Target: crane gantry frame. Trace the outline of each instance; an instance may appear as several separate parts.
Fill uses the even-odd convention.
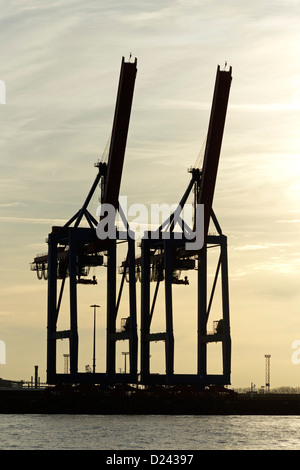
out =
[[[195,251],[184,248],[190,240],[182,233],[180,239],[174,234],[174,223],[169,224],[169,233],[163,232],[161,226],[161,235],[160,240],[148,233],[142,241],[140,263],[141,269],[141,382],[145,384],[162,384],[166,385],[193,384],[197,385],[216,384],[230,384],[231,344],[229,314],[227,239],[223,233],[212,208],[216,180],[232,76],[230,67],[229,71],[221,70],[218,66],[216,77],[214,93],[203,163],[201,171],[195,168],[191,170],[192,177],[186,191],[177,207],[182,210],[193,187],[196,205],[204,205],[204,217],[202,221],[203,237],[203,246]],[[197,344],[197,372],[193,374],[174,374],[174,352],[175,346],[173,318],[172,285],[178,283],[173,274],[176,269],[190,270],[196,269],[198,274],[197,289],[197,323],[198,327]],[[151,332],[151,324],[154,313],[158,290],[161,284],[164,284],[165,302],[165,320],[166,330],[162,332]],[[152,341],[165,341],[165,374],[150,373],[150,345]],[[221,318],[212,334],[207,331],[208,320],[219,274],[221,278],[222,311]],[[208,343],[222,342],[222,374],[209,374],[207,368],[207,349]],[[208,299],[207,270],[207,261],[208,247],[219,246],[220,252],[211,292]],[[156,285],[151,302],[150,295],[150,285],[151,281],[150,272],[154,269],[158,271],[155,281]],[[217,231],[217,235],[209,235],[208,230],[211,219]],[[195,217],[194,222],[194,234],[196,221]]]
[[[107,163],[95,163],[98,173],[87,197],[81,209],[62,227],[54,227],[48,237],[48,254],[36,257],[32,265],[32,269],[37,271],[39,277],[47,277],[48,281],[47,349],[47,380],[48,384],[71,383],[103,383],[107,384],[137,382],[137,346],[136,292],[134,266],[135,252],[134,240],[127,236],[128,247],[127,258],[129,273],[129,292],[130,306],[129,310],[130,328],[123,331],[117,331],[116,324],[119,303],[123,288],[122,282],[117,301],[117,288],[116,277],[117,269],[116,262],[118,238],[118,230],[115,239],[99,240],[96,232],[98,221],[88,212],[88,205],[97,187],[101,183],[102,192],[101,197],[101,203],[111,205],[117,212],[119,208],[119,193],[129,125],[137,67],[137,59],[133,62],[125,62],[124,57],[122,59],[109,154]],[[104,266],[103,257],[107,256],[107,295],[106,330],[106,371],[89,374],[78,371],[78,327],[77,284],[95,282],[85,279],[86,269],[91,266]],[[57,324],[65,283],[67,277],[69,277],[70,291],[70,329],[62,331],[57,331]],[[65,338],[69,339],[70,349],[70,374],[57,374],[56,341]],[[116,341],[129,339],[130,359],[129,357],[130,368],[128,373],[117,373],[115,364],[116,348]],[[79,226],[84,217],[90,227]],[[58,294],[58,280],[62,281]]]
[[[173,236],[174,224],[170,224],[168,237],[152,237],[150,232],[141,241],[141,256],[135,257],[135,240],[127,236],[128,249],[126,259],[122,265],[122,278],[118,297],[116,285],[116,256],[119,234],[116,230],[116,239],[99,240],[96,231],[98,221],[88,212],[88,205],[99,183],[102,187],[101,204],[109,204],[119,211],[119,193],[138,61],[126,62],[122,59],[119,83],[108,162],[95,164],[98,169],[98,173],[83,206],[63,227],[53,227],[48,239],[48,254],[36,257],[31,268],[37,271],[38,277],[48,278],[47,357],[47,380],[48,384],[71,383],[96,383],[112,385],[119,383],[138,383],[138,347],[136,293],[136,270],[140,270],[141,282],[140,383],[145,384],[195,384],[201,386],[207,384],[230,384],[231,347],[229,313],[227,239],[223,234],[212,207],[230,88],[232,78],[231,71],[221,71],[218,66],[204,157],[202,169],[192,168],[190,182],[178,206],[183,207],[192,189],[194,189],[195,205],[204,205],[203,236],[203,246],[193,251],[186,250],[186,243],[190,241],[184,235],[179,239]],[[78,370],[77,284],[95,281],[82,279],[88,266],[103,266],[103,256],[107,256],[107,299],[106,372],[87,374]],[[174,374],[174,348],[172,284],[177,282],[173,274],[178,267],[182,269],[196,269],[198,273],[197,290],[197,315],[198,329],[197,352],[197,374]],[[221,273],[222,303],[222,317],[214,334],[207,333],[207,324],[216,284]],[[165,289],[165,309],[166,331],[151,333],[151,325],[158,289],[163,282]],[[150,369],[150,341],[165,341],[165,374],[151,374]],[[211,342],[222,342],[223,373],[211,375],[207,371],[207,345]],[[57,323],[66,277],[70,279],[70,330],[57,331]],[[70,374],[58,374],[56,370],[56,341],[67,337],[70,345]],[[129,327],[120,332],[116,330],[116,319],[126,276],[129,282]],[[209,246],[220,246],[220,254],[210,297],[207,290],[207,254]],[[116,341],[129,339],[129,373],[116,373]],[[156,287],[153,300],[150,305],[150,272],[154,264],[159,273],[156,279]],[[208,234],[210,220],[214,223],[218,235]],[[80,227],[83,217],[87,220],[89,227]],[[58,279],[62,284],[58,293]]]

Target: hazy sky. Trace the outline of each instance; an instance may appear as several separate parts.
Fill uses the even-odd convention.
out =
[[[230,303],[232,348],[232,386],[265,385],[265,354],[271,354],[271,387],[286,385],[300,386],[300,366],[292,362],[292,343],[300,338],[300,289],[299,204],[300,200],[299,123],[300,102],[299,3],[295,0],[274,0],[243,2],[236,0],[167,0],[137,1],[69,0],[45,1],[17,0],[8,2],[0,1],[0,79],[6,83],[6,104],[0,104],[1,183],[0,188],[1,279],[0,288],[0,339],[6,343],[6,364],[0,365],[0,378],[29,380],[38,364],[41,380],[45,380],[46,356],[46,283],[38,280],[29,267],[34,256],[47,250],[45,240],[53,224],[67,220],[79,209],[96,175],[94,164],[102,155],[110,135],[122,55],[128,60],[130,52],[138,60],[138,69],[121,192],[132,201],[145,204],[178,202],[189,181],[187,170],[196,160],[206,135],[217,66],[232,65],[233,77],[213,208],[229,242]],[[195,294],[195,283],[181,287],[179,296],[180,350],[178,361],[181,372],[193,362],[189,353],[191,337],[195,337],[188,302]],[[83,357],[80,367],[92,362],[92,312],[89,304],[101,301],[101,286],[87,288],[83,301],[81,349]],[[103,358],[100,349],[100,329],[97,366]],[[60,359],[68,349],[62,340]],[[118,367],[123,367],[123,358],[119,353]]]

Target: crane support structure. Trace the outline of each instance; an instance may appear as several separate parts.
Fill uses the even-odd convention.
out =
[[[141,383],[146,384],[157,384],[170,385],[191,384],[202,386],[209,384],[219,384],[224,385],[230,383],[231,346],[229,316],[228,273],[227,250],[227,239],[222,233],[220,226],[212,209],[213,200],[229,95],[230,87],[232,78],[231,74],[232,70],[222,72],[218,66],[205,152],[202,170],[195,168],[191,171],[192,177],[187,189],[177,209],[182,210],[193,187],[195,206],[201,203],[204,207],[204,218],[202,222],[203,238],[203,246],[197,250],[187,250],[186,246],[190,239],[186,237],[183,231],[179,240],[175,235],[172,220],[167,229],[169,233],[163,233],[163,223],[160,229],[161,236],[159,240],[155,240],[151,233],[146,235],[141,244],[141,256],[137,261],[141,275]],[[173,286],[177,284],[188,284],[187,276],[181,281],[175,273],[179,270],[196,270],[198,275],[197,286],[197,372],[192,374],[174,374],[175,342],[173,312]],[[151,355],[150,344],[162,340],[165,344],[165,374],[151,373],[150,360]],[[207,351],[208,343],[222,342],[222,373],[214,374],[208,372],[207,365]],[[151,326],[155,311],[160,286],[164,286],[165,298],[165,315],[164,319],[166,327],[164,332],[151,332]],[[208,332],[208,325],[218,277],[221,277],[221,291],[222,305],[220,314],[221,318],[214,323],[215,327],[212,332]],[[208,296],[207,269],[208,248],[219,247],[220,252],[210,296]],[[208,234],[210,219],[214,224],[218,234],[212,236]],[[152,280],[156,283],[152,297],[150,286]],[[184,318],[189,312],[183,312]]]
[[[79,384],[83,383],[112,385],[137,383],[140,374],[140,383],[146,385],[174,385],[191,384],[201,387],[214,384],[223,385],[230,384],[231,352],[228,275],[227,238],[223,233],[213,210],[213,202],[233,70],[217,70],[205,150],[202,168],[192,168],[190,181],[178,205],[178,210],[154,232],[147,232],[141,241],[141,256],[135,257],[135,242],[119,203],[119,197],[137,67],[137,61],[126,63],[122,57],[121,69],[107,164],[101,161],[95,164],[98,170],[95,180],[82,207],[63,227],[53,227],[48,237],[48,253],[34,257],[31,269],[37,272],[38,279],[48,279],[47,350],[47,383],[52,384]],[[78,370],[79,359],[78,306],[77,287],[88,284],[95,286],[95,294],[91,300],[95,307],[100,303],[96,277],[88,278],[91,267],[104,271],[106,307],[106,366],[104,372],[98,372],[93,366],[93,374]],[[174,318],[174,289],[189,285],[188,277],[180,278],[181,272],[194,272],[197,301],[195,319],[198,329],[189,333],[196,336],[196,369],[194,373],[176,372],[176,332]],[[109,237],[102,239],[97,232],[99,222],[89,213],[88,206],[99,184],[101,188],[101,207],[108,205],[119,212],[126,230],[125,234],[116,229],[114,238]],[[160,341],[164,342],[165,373],[153,373],[150,362],[152,344]],[[67,339],[69,343],[69,370],[62,373],[57,372],[57,340]],[[129,368],[122,372],[116,372],[116,341],[128,341],[129,352]],[[215,343],[221,343],[221,372],[210,371],[208,365],[208,347]],[[67,281],[69,281],[69,329],[58,330],[58,320],[61,315],[62,301]],[[138,348],[136,294],[137,279],[141,281],[140,368],[138,372]],[[194,195],[194,227],[189,228],[181,216],[185,205],[192,191]],[[121,319],[121,330],[117,330],[117,321],[126,280],[128,284],[128,315]],[[126,248],[127,243],[126,259],[120,267],[121,281],[117,283],[117,253],[119,244]],[[203,244],[189,248],[197,236],[199,216],[198,207],[204,207],[203,218],[201,225]],[[213,318],[217,285],[220,278],[221,304],[217,312],[217,320]],[[211,252],[218,249],[216,270],[212,274],[209,264]],[[165,328],[155,332],[155,321],[162,312]],[[181,320],[192,316],[189,311],[183,310]],[[179,238],[176,224],[180,218],[182,232]],[[164,288],[163,302],[159,304],[159,293]],[[211,221],[215,229],[215,234],[208,233]],[[208,279],[212,277],[213,281],[210,292]],[[82,226],[83,218],[88,223]],[[208,329],[213,321],[213,330]]]
[[[125,62],[123,57],[121,67],[108,160],[107,163],[95,163],[98,170],[95,180],[81,209],[62,227],[54,227],[48,237],[48,254],[36,256],[30,268],[37,272],[38,278],[48,279],[47,351],[47,382],[51,384],[72,383],[100,383],[107,384],[137,382],[137,333],[135,275],[134,269],[135,251],[134,240],[127,237],[128,248],[127,257],[127,266],[129,270],[129,311],[126,329],[117,331],[116,323],[123,287],[122,282],[117,298],[116,257],[119,231],[116,231],[116,239],[100,240],[97,236],[96,229],[98,222],[88,210],[89,203],[99,183],[101,184],[101,203],[109,204],[118,210],[119,206],[118,201],[131,111],[137,67],[137,62]],[[106,370],[102,372],[87,373],[78,369],[78,311],[77,290],[78,286],[89,284],[97,286],[97,279],[87,279],[90,267],[97,267],[106,271],[106,321],[107,325],[106,344]],[[116,373],[116,342],[120,340],[129,340],[129,371],[125,373]],[[69,339],[70,370],[69,374],[57,372],[57,340]],[[58,331],[58,321],[67,277],[69,281],[69,304],[70,326],[68,330]],[[79,226],[85,217],[89,227]],[[97,301],[97,287],[92,301]],[[124,244],[124,235],[121,242]],[[107,258],[106,264],[103,258]]]

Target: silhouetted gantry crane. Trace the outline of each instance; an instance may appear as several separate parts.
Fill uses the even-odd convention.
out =
[[[160,229],[161,239],[157,240],[157,234],[149,234],[142,240],[140,261],[141,283],[141,380],[143,384],[162,384],[166,385],[191,384],[198,385],[215,384],[230,385],[231,345],[229,315],[228,274],[227,251],[227,238],[223,233],[212,208],[216,180],[231,82],[231,68],[227,73],[218,67],[217,72],[211,113],[202,168],[192,168],[190,182],[175,212],[168,225],[163,223]],[[198,276],[197,289],[197,374],[174,374],[174,338],[172,288],[179,282],[174,272],[178,270],[192,270],[197,269]],[[180,237],[174,232],[175,225],[193,188],[195,213],[193,233],[196,234],[196,219],[200,223],[201,235],[201,247],[191,244],[189,250],[187,247],[193,240],[189,231],[183,231]],[[152,341],[165,341],[165,374],[150,373],[150,345]],[[165,303],[165,332],[151,332],[151,324],[154,316],[158,289],[164,283]],[[207,349],[208,343],[222,342],[222,374],[209,374],[207,368]],[[222,307],[221,318],[214,323],[214,331],[208,332],[208,322],[218,277],[221,277],[221,287]],[[210,296],[208,298],[207,269],[207,255],[209,247],[219,247],[220,252]],[[208,232],[210,220],[214,223],[217,234],[212,236]],[[150,282],[155,280],[156,286],[152,297],[150,298]],[[201,206],[205,210],[202,218],[200,210]],[[191,315],[188,306],[186,314]]]
[[[37,271],[39,278],[48,278],[47,352],[47,380],[48,384],[73,383],[95,383],[99,384],[132,383],[137,382],[137,347],[136,292],[134,267],[135,257],[135,247],[133,238],[127,237],[128,246],[127,261],[129,269],[129,296],[130,302],[128,328],[117,332],[116,322],[123,286],[117,299],[116,266],[116,256],[118,237],[118,231],[115,239],[100,240],[96,233],[98,222],[87,209],[98,184],[102,188],[101,203],[111,205],[117,211],[119,207],[118,200],[130,118],[138,62],[127,62],[122,58],[118,90],[110,146],[107,163],[101,162],[94,164],[98,169],[97,176],[81,209],[62,227],[54,227],[48,237],[48,254],[34,258],[32,269]],[[96,279],[86,280],[90,266],[104,266],[104,256],[106,256],[107,282],[107,298],[106,327],[107,331],[106,352],[106,372],[92,374],[78,371],[78,331],[77,284],[96,283]],[[56,364],[56,341],[66,338],[70,341],[70,374],[58,374]],[[129,339],[130,359],[130,370],[127,374],[116,373],[116,341]],[[70,329],[62,331],[56,330],[65,285],[66,277],[69,277],[70,319]],[[80,227],[83,217],[87,220],[89,227]],[[60,288],[58,293],[58,283],[60,279]]]
[[[232,76],[230,71],[222,71],[218,67],[202,168],[190,168],[191,179],[176,212],[155,232],[147,232],[141,241],[141,255],[135,256],[135,239],[126,232],[127,254],[120,271],[122,276],[117,296],[117,246],[120,239],[124,242],[124,235],[116,230],[116,238],[99,239],[96,231],[98,222],[87,209],[99,182],[101,186],[101,204],[110,206],[119,211],[126,229],[129,227],[119,204],[119,193],[138,61],[126,63],[122,57],[121,70],[108,161],[95,164],[98,169],[97,176],[81,209],[62,227],[53,227],[48,239],[48,254],[34,258],[32,266],[39,278],[48,279],[47,356],[47,380],[48,384],[73,383],[85,383],[113,385],[119,383],[137,383],[140,373],[140,383],[147,385],[160,384],[169,385],[192,384],[202,386],[208,384],[230,384],[231,342],[230,334],[227,255],[227,238],[222,232],[212,207]],[[86,279],[90,266],[104,266],[107,270],[106,297],[107,301],[106,372],[78,372],[78,353],[77,284],[97,283],[96,279]],[[175,374],[174,369],[173,286],[177,284],[189,285],[187,277],[182,280],[175,274],[179,271],[197,270],[197,371],[193,374]],[[165,374],[155,374],[150,371],[150,343],[162,340],[165,344]],[[210,342],[222,342],[222,363],[223,369],[221,374],[209,374],[207,370],[207,347]],[[56,368],[56,341],[67,337],[70,347],[70,373],[58,374]],[[70,325],[69,330],[57,331],[57,323],[67,276],[69,277]],[[213,332],[208,332],[208,322],[217,282],[221,274],[222,310]],[[164,285],[165,331],[153,332],[151,328],[159,289]],[[116,341],[129,339],[129,372],[116,372]],[[207,281],[207,252],[211,246],[221,248],[211,292],[209,297]],[[126,326],[119,332],[116,327],[116,320],[126,279],[128,281],[129,303],[129,315],[126,319]],[[191,230],[180,216],[192,190],[194,194],[194,226]],[[141,283],[140,369],[138,374],[138,338],[137,329],[136,282],[137,276]],[[174,232],[177,221],[181,220],[183,229],[180,237]],[[214,223],[217,235],[209,234],[210,220]],[[150,282],[156,282],[152,299]],[[79,226],[84,217],[89,227]],[[197,245],[199,234],[201,227],[201,245]],[[158,315],[163,311],[160,307]]]

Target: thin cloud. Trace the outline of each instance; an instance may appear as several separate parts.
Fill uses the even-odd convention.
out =
[[[280,219],[282,220],[278,220],[277,223],[300,223],[300,219]]]
[[[46,224],[48,225],[53,224],[63,224],[67,222],[66,220],[61,219],[57,219],[37,218],[15,217],[8,217],[2,216],[4,217],[0,217],[0,221],[10,223],[20,223],[41,224]]]
[[[19,202],[12,202],[10,203],[0,203],[0,207],[26,207],[27,205],[27,204]]]
[[[264,250],[276,247],[290,246],[286,243],[267,243],[265,244],[249,244],[236,247],[232,248],[236,251],[251,251]]]
[[[238,104],[230,103],[230,111],[255,112],[273,112],[296,111],[300,111],[300,103],[296,103],[290,102],[292,103],[240,103]],[[162,99],[160,100],[152,100],[149,102],[148,107],[167,109],[181,109],[204,110],[211,110],[211,103],[207,102],[202,102],[182,100],[166,100]]]
[[[272,112],[295,111],[300,111],[300,103],[296,103],[290,102],[292,103],[261,103],[263,104],[258,103],[246,104],[248,103],[242,104],[231,104],[230,109],[235,110],[247,112],[251,111],[254,112]]]

